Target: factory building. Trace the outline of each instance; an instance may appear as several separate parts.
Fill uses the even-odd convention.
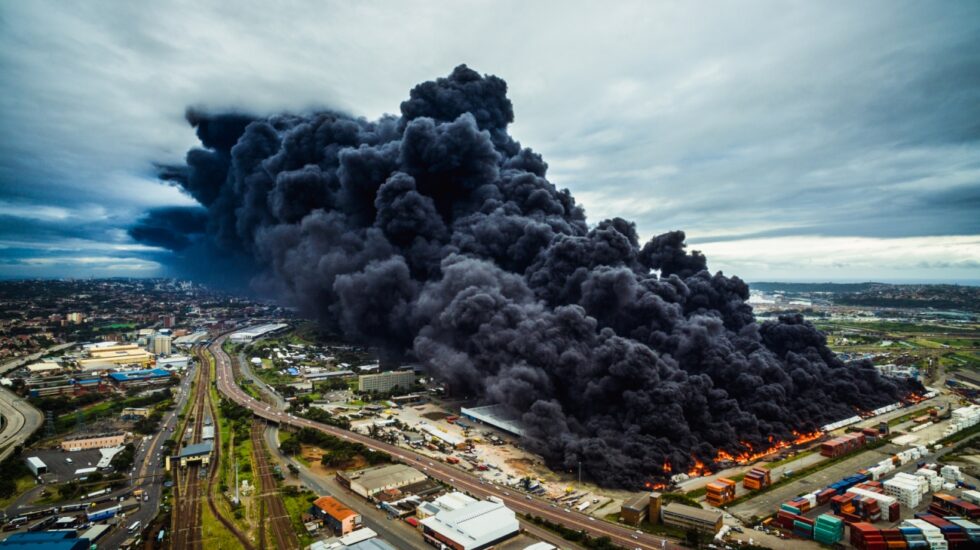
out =
[[[126,420],[138,420],[143,418],[147,418],[150,414],[150,410],[147,408],[138,408],[128,407],[123,409],[120,413],[121,419]]]
[[[60,372],[62,369],[61,365],[55,362],[41,362],[26,366],[30,376],[45,376]]]
[[[361,392],[369,392],[386,393],[396,389],[401,389],[410,390],[414,384],[415,380],[415,375],[413,371],[409,370],[405,371],[390,371],[373,374],[367,374],[358,376],[358,390]]]
[[[105,434],[100,434],[74,437],[65,439],[61,443],[62,450],[67,451],[77,451],[85,449],[98,449],[123,445],[125,441],[125,433],[107,433]]]
[[[310,514],[322,521],[333,533],[341,535],[346,535],[359,527],[362,520],[360,515],[333,497],[329,496],[323,496],[314,501],[310,509]]]
[[[75,530],[51,530],[19,533],[15,533],[0,542],[0,549],[5,550],[88,550],[90,546],[89,539],[79,537]]]
[[[461,409],[461,416],[479,422],[489,425],[516,436],[520,437],[524,435],[524,430],[519,418],[509,414],[505,411],[505,408],[499,405],[489,405],[480,407],[464,408]]]
[[[648,517],[650,498],[650,493],[641,493],[627,500],[622,506],[620,512],[620,516],[623,522],[630,525],[637,526]]]
[[[171,378],[171,373],[162,369],[150,369],[146,370],[141,370],[111,373],[109,377],[112,383],[119,388],[125,388],[137,386],[146,386],[164,384],[168,382]]]
[[[190,364],[190,358],[186,356],[178,355],[162,358],[158,358],[156,362],[156,368],[165,369],[171,371],[182,371],[187,369]]]
[[[685,529],[694,529],[712,533],[716,533],[722,528],[722,513],[718,511],[701,509],[674,502],[671,502],[662,507],[662,520],[664,524],[679,527]]]
[[[501,503],[481,500],[455,510],[441,512],[433,516],[421,520],[424,540],[438,548],[447,547],[456,550],[484,550],[518,534],[519,525],[514,512]]]
[[[286,329],[290,325],[284,324],[268,324],[254,327],[235,332],[229,336],[229,340],[233,343],[249,343],[260,337],[271,335]]]
[[[91,345],[87,349],[90,358],[78,360],[79,366],[84,370],[104,370],[106,365],[122,366],[129,365],[149,366],[153,359],[152,355],[135,344],[118,344],[113,342],[103,346]]]
[[[353,492],[367,499],[371,499],[380,492],[390,489],[397,489],[428,479],[423,473],[411,467],[399,464],[394,464],[353,471],[339,472],[335,476],[339,483],[348,488]]]
[[[171,355],[171,346],[172,340],[170,335],[157,334],[152,339],[150,343],[150,351],[156,355]]]

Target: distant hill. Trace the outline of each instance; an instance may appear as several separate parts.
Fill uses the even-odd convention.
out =
[[[872,282],[860,283],[798,283],[760,282],[750,284],[751,289],[767,292],[780,292],[802,296],[820,293],[822,298],[828,299],[837,304],[873,307],[951,309],[976,312],[980,311],[980,287],[942,284],[892,284]]]

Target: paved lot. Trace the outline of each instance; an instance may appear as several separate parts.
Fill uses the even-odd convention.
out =
[[[59,449],[39,449],[25,453],[24,456],[35,456],[42,460],[48,468],[48,473],[41,477],[45,483],[56,483],[76,479],[75,471],[79,469],[92,467],[96,467],[101,457],[99,450],[95,449],[89,449],[72,452],[66,452]]]

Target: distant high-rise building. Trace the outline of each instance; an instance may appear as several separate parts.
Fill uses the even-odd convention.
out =
[[[151,341],[151,352],[157,355],[171,355],[171,337],[166,335],[155,335]]]
[[[84,321],[84,314],[77,312],[72,312],[67,314],[67,320],[72,323],[78,324]]]
[[[375,374],[360,375],[358,378],[358,388],[360,392],[368,392],[372,391],[381,393],[388,392],[396,388],[408,390],[413,386],[415,379],[414,371],[409,370],[404,371],[391,371]]]
[[[160,317],[164,328],[172,328],[176,325],[176,320],[174,315],[165,315]]]

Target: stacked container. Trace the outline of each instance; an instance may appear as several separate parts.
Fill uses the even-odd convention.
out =
[[[962,498],[967,501],[973,504],[980,505],[980,492],[973,490],[964,490],[961,494]]]
[[[860,433],[853,433],[851,434],[846,434],[830,440],[821,444],[821,454],[824,456],[834,458],[842,456],[854,451],[865,445],[866,439],[864,435]]]
[[[934,515],[925,513],[915,514],[916,518],[923,520],[940,529],[950,549],[955,550],[966,547],[970,544],[967,535],[962,527],[949,521]]]
[[[943,482],[943,478],[934,470],[926,468],[921,468],[915,472],[915,476],[923,477],[928,480],[931,491],[936,491],[941,489]]]
[[[828,545],[831,545],[841,540],[843,536],[844,522],[842,518],[828,514],[821,514],[815,521],[813,529],[813,537],[817,542]]]
[[[952,411],[950,423],[945,432],[944,435],[948,436],[965,429],[980,423],[980,406],[974,405],[957,409]]]
[[[816,495],[817,505],[823,505],[830,501],[830,499],[836,495],[836,491],[831,488],[827,488],[817,493]]]
[[[724,478],[719,478],[714,482],[708,483],[706,487],[707,491],[706,500],[714,506],[721,506],[730,502],[735,499],[736,487],[736,483],[730,479]]]
[[[896,497],[900,502],[908,507],[913,508],[917,507],[921,502],[922,495],[926,494],[929,489],[929,483],[924,477],[916,476],[905,473],[899,473],[891,479],[884,482],[884,489],[887,495]]]
[[[918,528],[928,544],[930,549],[935,550],[948,550],[948,544],[940,529],[929,523],[919,519],[912,519],[904,521],[902,526],[909,526]]]
[[[938,493],[933,495],[933,499],[929,508],[929,512],[942,517],[952,516],[968,518],[972,521],[980,518],[980,507],[947,494]]]
[[[980,546],[980,525],[963,518],[951,516],[946,518],[946,520],[961,527],[969,543]]]
[[[962,481],[963,479],[962,473],[960,471],[958,466],[952,465],[943,466],[940,472],[943,478],[948,481],[955,482]]]
[[[888,547],[880,530],[867,523],[858,522],[850,524],[850,541],[853,546],[859,550],[886,550]]]
[[[771,481],[770,471],[766,469],[756,467],[758,468],[753,468],[746,473],[743,479],[743,487],[750,490],[759,490],[770,485]]]

